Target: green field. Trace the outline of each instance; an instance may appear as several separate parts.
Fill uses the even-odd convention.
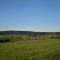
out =
[[[56,39],[46,38],[36,38],[28,37],[24,37],[23,35],[22,39],[20,35],[20,37],[14,36],[8,36],[8,38],[12,38],[16,39],[16,42],[10,42],[4,43],[0,43],[0,60],[60,60],[60,39]],[[7,36],[2,36],[4,35],[0,36],[0,38],[5,37],[3,38],[7,38]]]

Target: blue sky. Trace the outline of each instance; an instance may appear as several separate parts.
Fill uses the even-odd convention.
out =
[[[39,31],[42,32],[40,31],[45,32],[47,31],[49,32],[53,31],[51,32],[55,31],[53,32],[58,31],[60,32],[60,0],[0,0],[0,30],[23,30],[27,31],[25,30],[30,31]]]

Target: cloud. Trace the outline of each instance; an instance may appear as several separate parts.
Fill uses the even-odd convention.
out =
[[[23,31],[31,31],[44,32],[60,32],[60,28],[54,27],[42,27],[38,26],[34,27],[24,26],[17,27],[17,26],[12,27],[14,26],[10,27],[12,26],[8,27],[0,27],[0,31],[3,30],[3,31],[6,30],[10,30]]]

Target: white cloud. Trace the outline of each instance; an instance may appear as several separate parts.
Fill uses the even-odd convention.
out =
[[[54,28],[50,27],[43,27],[37,26],[35,27],[23,26],[18,27],[14,26],[15,27],[11,26],[13,27],[9,26],[11,27],[0,27],[0,31],[3,30],[3,31],[6,30],[10,30],[23,31],[31,31],[44,32],[57,32],[55,31],[60,32],[60,28],[54,27],[56,28],[52,27]]]

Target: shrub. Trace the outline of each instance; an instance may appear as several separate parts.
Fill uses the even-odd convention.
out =
[[[14,42],[16,40],[6,39],[0,39],[0,43],[10,42]]]

